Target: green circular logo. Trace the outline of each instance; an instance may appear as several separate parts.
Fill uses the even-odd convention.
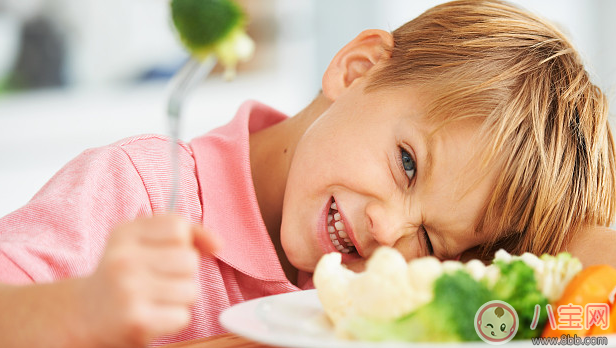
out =
[[[476,313],[474,321],[475,330],[480,338],[486,343],[494,345],[499,345],[508,342],[514,337],[517,332],[519,324],[519,319],[517,313],[513,307],[506,302],[497,300],[493,300],[485,303],[480,307]]]

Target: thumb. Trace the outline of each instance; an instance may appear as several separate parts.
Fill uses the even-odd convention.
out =
[[[196,248],[203,254],[210,254],[220,249],[223,244],[222,239],[218,236],[212,233],[205,230],[202,226],[198,225],[194,225],[192,230],[193,232],[193,243]]]

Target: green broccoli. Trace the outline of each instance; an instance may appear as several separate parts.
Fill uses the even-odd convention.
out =
[[[440,341],[465,341],[478,339],[473,320],[476,312],[484,303],[493,299],[492,294],[484,283],[476,281],[465,271],[460,270],[450,274],[445,273],[434,282],[434,297],[432,301],[413,312],[394,321],[377,321],[364,318],[359,318],[349,321],[346,328],[351,335],[360,340],[377,341],[393,340],[398,341],[425,341],[429,342]]]
[[[540,305],[542,313],[539,316],[539,321],[537,327],[542,328],[547,318],[546,306],[549,300],[543,295],[538,286],[534,271],[531,267],[521,260],[515,260],[509,263],[502,261],[496,261],[495,264],[500,270],[500,276],[492,288],[494,299],[505,301],[513,307],[518,315],[519,321],[518,330],[514,339],[527,339],[538,336],[542,330],[531,330],[530,327],[533,320],[535,305]]]
[[[201,61],[213,53],[226,68],[225,74],[227,78],[232,78],[235,74],[235,67],[238,61],[244,61],[251,57],[254,51],[254,43],[246,34],[244,28],[246,24],[246,15],[239,6],[230,0],[171,0],[171,14],[173,22],[181,40],[186,47],[195,58]]]

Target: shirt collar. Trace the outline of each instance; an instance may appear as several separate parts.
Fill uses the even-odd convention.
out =
[[[287,116],[267,106],[254,101],[248,101],[243,104],[231,122],[191,141],[191,146],[194,152],[203,208],[203,219],[205,229],[221,236],[224,242],[222,249],[215,253],[216,257],[239,271],[257,279],[290,283],[284,273],[270,237],[267,231],[260,212],[252,179],[250,163],[249,135],[287,119]]]

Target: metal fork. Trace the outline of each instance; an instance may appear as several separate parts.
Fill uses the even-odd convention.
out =
[[[209,74],[216,64],[217,60],[214,54],[211,54],[203,60],[198,60],[194,58],[189,59],[172,78],[170,82],[171,89],[167,107],[167,112],[171,142],[172,185],[169,204],[167,209],[170,213],[175,211],[178,197],[180,173],[179,162],[179,155],[180,147],[179,142],[181,114],[186,98],[203,79]]]

